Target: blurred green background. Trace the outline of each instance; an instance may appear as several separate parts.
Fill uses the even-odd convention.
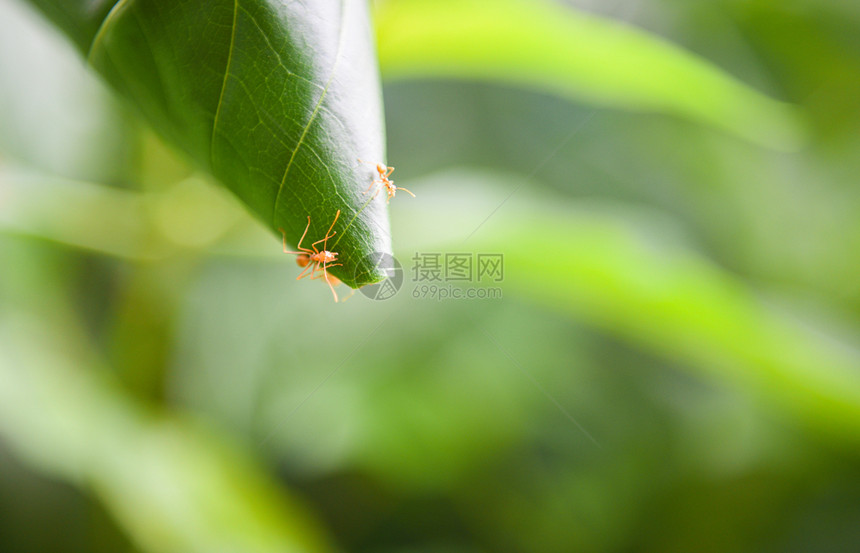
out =
[[[370,301],[361,294],[335,305],[323,283],[295,282],[296,265],[226,191],[189,167],[103,86],[54,28],[18,0],[0,0],[0,552],[105,551],[602,552],[627,551],[858,551],[860,541],[860,6],[834,1],[646,0],[568,1],[569,9],[622,21],[682,47],[771,98],[798,106],[799,137],[750,141],[709,124],[706,101],[692,95],[675,115],[623,105],[596,90],[580,97],[492,76],[422,79],[388,60],[381,45],[389,158],[396,181],[419,197],[398,196],[391,205],[395,252],[408,271],[403,289],[391,301]],[[409,268],[416,252],[505,253],[503,299],[434,301],[414,298]],[[397,29],[396,12],[390,12],[379,38]]]

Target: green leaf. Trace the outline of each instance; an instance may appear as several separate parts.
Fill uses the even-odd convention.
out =
[[[44,324],[45,319],[25,311],[0,319],[0,340],[15,347],[3,347],[0,357],[0,435],[11,450],[30,465],[50,475],[94,492],[142,551],[201,553],[289,552],[320,553],[332,550],[327,537],[302,504],[250,457],[227,438],[185,415],[147,408],[126,395],[104,377],[104,369],[88,355],[79,353],[86,345],[65,343],[63,326]]]
[[[230,188],[259,219],[277,234],[282,227],[295,248],[311,216],[311,224],[303,247],[325,235],[338,210],[342,211],[327,249],[338,252],[342,266],[331,271],[352,287],[380,280],[384,275],[367,259],[373,251],[390,251],[390,235],[383,193],[372,201],[366,191],[372,179],[372,169],[357,160],[384,161],[381,97],[369,23],[365,3],[318,0],[312,3],[238,0],[156,0],[141,2],[122,0],[114,4],[77,0],[30,0],[57,23],[87,55],[91,64],[144,114],[157,131]]]
[[[58,176],[108,183],[126,182],[134,170],[133,151],[138,144],[118,102],[100,80],[82,66],[79,56],[40,16],[27,6],[14,2],[2,2],[0,21],[0,105],[0,153],[5,165],[15,160]]]
[[[779,148],[795,149],[802,140],[798,117],[793,107],[769,98],[729,76],[714,65],[655,36],[614,21],[585,14],[555,2],[541,0],[398,0],[380,3],[376,16],[380,62],[385,79],[435,77],[492,80],[552,92],[568,98],[628,109],[672,113],[735,133],[752,141]]]
[[[641,208],[610,203],[581,202],[577,205],[539,199],[529,202],[506,203],[505,194],[490,202],[478,193],[501,184],[515,192],[526,187],[527,181],[479,173],[449,172],[424,182],[421,212],[407,205],[397,215],[407,217],[411,224],[403,227],[422,251],[504,253],[504,282],[483,281],[482,287],[501,287],[505,298],[520,297],[532,300],[680,363],[680,367],[705,378],[724,382],[763,398],[824,433],[855,444],[860,443],[860,357],[853,332],[839,333],[830,325],[805,317],[781,302],[774,301],[693,250],[666,218]],[[427,232],[435,225],[432,214],[444,209],[457,224],[447,227],[444,234]],[[459,200],[454,214],[448,200],[455,193]],[[454,182],[459,186],[454,190],[445,184]]]

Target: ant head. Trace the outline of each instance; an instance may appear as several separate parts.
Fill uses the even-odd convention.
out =
[[[306,267],[310,262],[310,258],[307,254],[301,254],[296,257],[296,262],[299,267]]]
[[[382,164],[378,163],[376,167],[378,173],[383,174],[387,171],[387,167]]]

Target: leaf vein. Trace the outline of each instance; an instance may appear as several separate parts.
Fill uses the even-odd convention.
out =
[[[279,51],[272,43],[270,39],[264,31],[254,15],[248,9],[241,7],[240,8],[247,16],[253,24],[259,31],[268,48],[274,53],[278,60],[278,64],[286,72],[289,77],[293,77],[297,79],[305,82],[321,90],[324,90],[322,86],[291,71],[288,66],[284,63],[283,59]]]
[[[234,0],[234,4],[233,21],[231,31],[231,39],[228,54],[228,59],[226,65],[221,89],[211,132],[210,147],[210,164],[214,169],[214,150],[215,140],[218,124],[223,103],[229,75],[235,46],[235,40],[237,24],[237,17],[239,6],[238,0]]]
[[[96,48],[103,38],[107,28],[112,20],[116,17],[120,10],[132,1],[130,0],[118,0],[111,8],[101,23],[94,36],[93,40],[87,53],[87,62],[92,66],[92,57]]]
[[[329,88],[335,77],[341,56],[343,44],[343,39],[345,24],[344,20],[345,16],[346,8],[341,1],[341,17],[337,48],[330,76],[310,117],[302,132],[298,142],[287,163],[273,207],[272,220],[272,226],[277,226],[276,217],[280,198],[285,186],[286,180],[292,165],[318,113],[327,94]]]

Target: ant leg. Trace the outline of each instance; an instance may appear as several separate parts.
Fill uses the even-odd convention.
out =
[[[311,250],[306,248],[299,248],[303,251],[288,251],[286,248],[286,236],[285,231],[281,228],[278,229],[283,234],[283,239],[284,253],[291,254],[301,255],[309,253],[315,253]]]
[[[314,243],[314,245],[322,241],[323,243],[323,249],[326,250],[327,246],[326,242],[330,238],[337,232],[331,233],[341,213],[341,210],[338,210],[334,219],[331,225],[326,234],[325,238],[318,241]]]
[[[302,236],[299,241],[297,245],[297,249],[301,250],[301,244],[305,237],[308,231],[311,222],[311,218],[312,217],[308,216],[308,222]]]
[[[327,283],[333,295],[334,299],[336,303],[339,301],[336,293],[334,289],[334,287],[328,278],[327,270],[327,266],[324,262],[324,264],[322,264],[323,271],[326,283]]]
[[[416,197],[414,193],[413,193],[407,189],[400,187],[396,187],[396,190],[399,190],[404,191],[411,195],[413,198]]]
[[[344,303],[354,295],[356,291],[355,289],[350,289],[350,294],[338,302],[340,303]]]
[[[307,273],[308,269],[310,268],[314,268],[319,264],[315,262],[311,262],[304,268],[296,279],[297,280],[299,280],[313,273]]]
[[[357,289],[353,288],[349,288],[349,293],[347,296],[340,300],[340,304],[345,302],[352,297],[356,293]]]
[[[386,181],[381,180],[376,178],[371,184],[367,191],[362,194],[367,194],[374,185],[378,184],[376,191],[371,198],[371,200],[375,199],[375,198],[383,187],[387,187]]]
[[[331,232],[335,225],[335,224],[339,217],[341,212],[342,211],[338,209],[338,210],[334,219],[327,234]]]
[[[310,252],[311,250],[301,247],[301,244],[305,237],[309,228],[311,220],[310,216],[308,216],[308,222],[302,236],[299,241],[297,245],[297,249],[306,252]],[[281,228],[278,229],[282,233],[283,239],[283,243],[284,253],[292,253],[297,254],[301,252],[292,252],[287,250],[286,241],[286,235],[285,231]]]
[[[314,248],[318,243],[327,241],[329,238],[333,237],[336,233],[336,231],[335,231],[330,234],[326,236],[322,239],[318,240],[318,241],[313,243]],[[325,244],[324,247],[323,249],[325,249]]]
[[[316,280],[325,277],[327,280],[338,279],[332,275],[328,275],[327,273],[321,274],[323,275],[317,274],[316,276],[312,276],[310,280]],[[326,267],[342,266],[342,263],[326,263]],[[340,283],[339,279],[335,281]],[[318,266],[317,271],[320,270]]]

